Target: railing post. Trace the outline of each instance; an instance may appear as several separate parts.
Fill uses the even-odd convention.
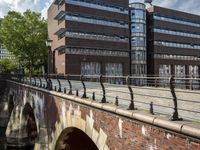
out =
[[[106,96],[105,87],[104,87],[102,78],[103,78],[101,74],[100,77],[100,83],[102,88],[103,96],[101,102],[102,103],[106,103]]]
[[[95,92],[93,92],[92,96],[92,100],[96,101],[95,100]]]
[[[151,102],[150,105],[150,114],[154,115],[153,104],[153,102]]]
[[[69,86],[69,90],[68,94],[70,95],[74,94],[72,92],[72,86],[71,82],[69,78],[69,75],[65,76],[67,77],[67,79]]]
[[[36,79],[37,78],[33,77],[34,81],[34,86],[36,86],[37,82],[36,84]]]
[[[48,80],[49,86],[48,90],[52,90],[52,82],[50,76],[48,76]]]
[[[29,85],[32,85],[32,77],[28,78],[30,79],[30,81]]]
[[[82,76],[81,74],[80,79],[82,83],[84,92],[82,96],[82,98],[87,98],[86,91],[86,87],[84,81],[83,77],[84,78],[83,74]]]
[[[119,106],[118,96],[116,96],[115,100],[116,98],[115,102],[115,105],[118,106]]]
[[[42,87],[42,81],[39,75],[38,78],[40,82],[39,87]]]
[[[61,84],[59,78],[59,76],[56,76],[58,84],[59,84],[58,92],[61,92]]]
[[[157,83],[158,85],[158,80],[156,76],[155,78],[155,87],[158,87]]]
[[[49,87],[48,78],[48,76],[44,76],[44,78],[46,82],[46,89],[50,88]]]
[[[176,94],[174,89],[175,89],[174,83],[175,83],[174,77],[172,75],[169,80],[170,84],[170,89],[173,99],[174,107],[174,111],[172,117],[169,119],[173,121],[179,121],[184,119],[180,118],[179,119],[178,111],[178,107]]]
[[[192,74],[192,79],[190,79],[190,90],[193,90],[193,82],[194,76]]]
[[[24,82],[24,74],[21,74],[21,80],[23,84]]]
[[[134,98],[133,91],[130,85],[130,78],[128,75],[126,78],[126,83],[130,93],[131,101],[130,105],[129,106],[129,110],[135,110],[136,109],[134,105]]]
[[[77,88],[76,91],[76,96],[79,96],[79,92]]]

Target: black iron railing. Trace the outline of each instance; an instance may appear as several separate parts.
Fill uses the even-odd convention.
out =
[[[10,79],[19,82],[30,85],[35,86],[49,90],[53,90],[58,92],[62,92],[66,94],[79,96],[84,99],[90,98],[95,101],[102,103],[108,103],[131,110],[140,109],[148,110],[153,115],[169,115],[171,120],[175,121],[182,120],[181,116],[185,119],[200,121],[200,78],[186,78],[170,76],[166,77],[157,77],[153,76],[149,77],[131,76],[113,76],[91,75],[56,75],[53,74],[49,75],[28,77],[21,75],[11,75]]]

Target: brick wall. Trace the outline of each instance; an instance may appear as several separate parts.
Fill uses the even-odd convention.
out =
[[[72,95],[72,96],[52,91],[50,92],[44,89],[40,89],[36,87],[32,87],[28,86],[24,87],[12,82],[9,82],[9,87],[13,87],[25,91],[30,89],[34,100],[39,96],[44,98],[41,100],[44,101],[44,108],[39,108],[41,109],[40,114],[44,110],[46,115],[43,121],[47,123],[49,144],[50,149],[54,149],[53,147],[57,141],[56,141],[63,130],[69,127],[77,127],[83,131],[92,139],[99,149],[106,150],[165,150],[173,149],[176,150],[180,149],[183,150],[196,150],[200,149],[200,145],[199,134],[192,136],[192,132],[199,131],[198,127],[191,128],[191,136],[182,134],[180,132],[176,132],[176,126],[183,126],[180,128],[185,128],[183,124],[190,124],[187,122],[171,122],[165,119],[161,118],[159,119],[165,121],[163,126],[158,127],[157,125],[153,125],[144,120],[138,117],[138,119],[132,118],[133,114],[143,117],[151,118],[151,116],[137,112],[129,111],[107,104],[103,104],[93,101],[79,98]],[[158,122],[158,116],[153,122]]]

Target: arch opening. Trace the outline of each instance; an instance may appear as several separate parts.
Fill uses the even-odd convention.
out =
[[[37,127],[35,117],[33,108],[31,107],[29,103],[26,103],[22,113],[23,117],[24,115],[26,122],[27,120],[26,129],[28,137],[32,143],[34,143],[38,135],[37,132]]]
[[[8,109],[9,117],[9,119],[14,108],[14,96],[13,95],[9,95],[8,105]]]
[[[71,128],[65,128],[67,129],[63,130],[58,139],[56,143],[55,150],[98,150],[97,146],[95,144],[89,136],[81,130],[77,128],[73,127],[69,127]]]
[[[29,150],[33,149],[37,139],[38,135],[36,122],[34,114],[34,110],[29,103],[26,103],[22,110],[20,112],[20,108],[21,106],[13,110],[14,111],[11,117],[11,120],[9,121],[7,129],[6,129],[8,132],[6,136],[7,140],[7,149],[11,149],[15,148],[26,149],[28,148]]]

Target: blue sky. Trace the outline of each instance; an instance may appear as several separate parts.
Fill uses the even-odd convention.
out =
[[[47,18],[46,17],[47,10],[49,6],[52,2],[54,0],[0,0],[0,18],[1,18],[6,15],[9,10],[13,10],[21,12],[23,12],[27,9],[29,9],[33,11],[41,12],[43,17]],[[171,8],[183,11],[200,15],[200,0],[154,0],[152,4],[164,7]],[[142,2],[145,0],[129,0],[132,1],[137,1]]]

